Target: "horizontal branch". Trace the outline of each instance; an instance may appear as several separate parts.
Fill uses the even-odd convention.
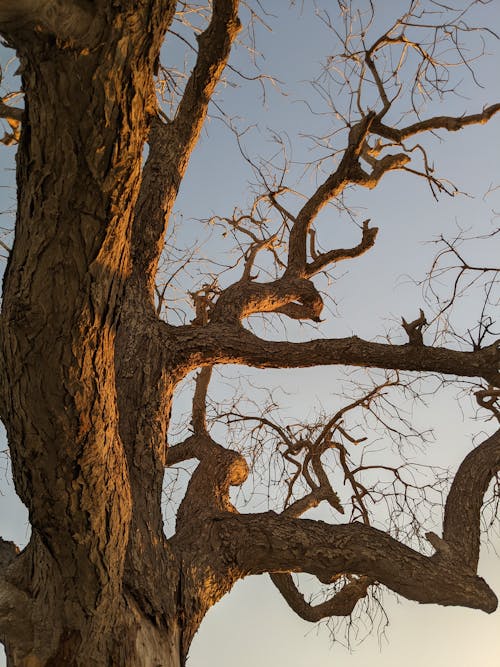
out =
[[[200,453],[198,452],[196,439],[193,437],[188,437],[186,440],[178,444],[168,447],[166,454],[166,467],[170,467],[192,459],[197,459],[201,457]]]
[[[448,131],[458,131],[469,125],[484,124],[490,120],[494,115],[500,111],[500,103],[498,103],[487,107],[480,113],[456,117],[448,116],[437,116],[415,123],[404,128],[395,128],[385,125],[376,117],[371,124],[371,132],[378,135],[396,142],[400,142],[419,133],[444,129]]]
[[[356,336],[334,339],[320,339],[297,343],[263,340],[242,327],[234,327],[221,323],[212,323],[205,327],[181,327],[175,332],[183,357],[182,362],[193,368],[199,365],[236,363],[261,368],[302,368],[316,366],[338,365],[448,374],[463,377],[482,377],[494,386],[500,386],[500,350],[498,342],[480,350],[467,352],[438,347],[377,343],[364,340]]]
[[[436,551],[432,556],[426,556],[408,547],[386,533],[363,523],[332,525],[319,521],[304,520],[272,512],[219,517],[218,531],[226,552],[246,575],[268,572],[292,609],[308,620],[318,620],[329,613],[343,615],[351,612],[356,600],[363,596],[371,583],[378,582],[409,599],[420,602],[476,608],[491,613],[497,609],[497,598],[484,580],[476,574],[480,544],[480,510],[488,485],[500,469],[500,429],[466,456],[459,468],[447,498],[442,539],[433,533],[425,535]],[[325,583],[331,582],[341,574],[360,576],[363,580],[354,580],[355,589],[349,592],[349,584],[340,590],[337,596],[316,608],[305,602],[289,575],[294,572],[309,572]]]
[[[11,122],[18,123],[22,121],[24,110],[20,108],[13,107],[0,100],[0,118],[3,118]]]
[[[245,574],[305,572],[315,575],[320,581],[329,582],[340,573],[357,574],[379,582],[406,598],[420,602],[469,607],[491,613],[497,609],[497,598],[485,581],[466,565],[439,555],[428,557],[404,545],[384,532],[360,523],[333,525],[305,519],[291,519],[269,512],[262,514],[228,515],[220,518],[216,527],[227,554]]]

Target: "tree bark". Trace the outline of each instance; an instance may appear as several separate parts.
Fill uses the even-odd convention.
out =
[[[97,34],[90,50],[76,32],[67,43],[67,22],[59,35],[44,15],[15,17],[8,25],[8,37],[15,46],[21,63],[25,110],[17,162],[18,204],[15,241],[5,275],[1,333],[3,355],[1,408],[10,446],[15,489],[28,509],[33,535],[26,550],[7,571],[7,579],[30,597],[31,647],[17,648],[12,635],[5,639],[13,665],[154,664],[153,651],[138,651],[136,643],[165,644],[164,637],[123,587],[123,580],[132,511],[129,470],[120,435],[115,380],[115,339],[125,281],[129,272],[131,228],[140,181],[142,151],[154,103],[153,75],[158,51],[176,3],[147,3],[134,13],[134,21],[127,21],[123,11],[111,10],[106,3],[96,3]],[[169,620],[166,642],[178,646],[176,625]],[[28,30],[29,24],[40,21],[39,30]]]
[[[200,543],[168,545],[163,532],[161,496],[172,388],[191,368],[174,363],[175,347],[155,339],[157,318],[151,305],[152,280],[170,210],[204,119],[211,94],[221,74],[239,26],[235,2],[215,0],[211,24],[199,40],[199,58],[176,119],[170,127],[157,124],[154,73],[164,37],[177,3],[151,0],[132,10],[123,3],[95,2],[91,15],[84,14],[86,3],[66,3],[62,16],[54,15],[54,2],[5,4],[0,12],[0,27],[20,57],[25,104],[17,165],[18,205],[15,240],[5,275],[0,337],[2,348],[0,406],[9,441],[16,491],[28,509],[33,533],[28,547],[18,556],[6,547],[0,575],[0,633],[11,667],[97,666],[176,667],[184,664],[189,644],[205,612],[235,581],[222,564],[215,573]],[[142,174],[142,151],[152,123],[149,163]],[[158,172],[158,150],[171,151],[163,171]],[[151,204],[152,191],[162,196]]]
[[[276,514],[237,515],[228,491],[246,480],[249,466],[240,454],[216,443],[208,432],[204,409],[210,370],[200,373],[193,408],[193,436],[168,452],[166,438],[173,393],[178,382],[195,368],[220,363],[239,363],[261,367],[302,367],[321,364],[340,364],[477,376],[499,383],[499,346],[468,353],[424,346],[423,338],[397,347],[352,338],[294,343],[264,341],[243,328],[242,320],[255,312],[275,312],[297,319],[318,320],[323,303],[311,278],[332,262],[358,257],[374,245],[377,229],[364,224],[361,242],[355,248],[330,250],[309,259],[306,244],[315,217],[331,198],[339,196],[347,185],[374,187],[383,175],[411,160],[404,152],[374,160],[370,174],[358,164],[370,131],[391,137],[391,132],[372,111],[351,127],[344,158],[291,221],[288,265],[281,278],[267,284],[253,281],[248,258],[242,279],[222,292],[211,310],[202,309],[193,325],[175,328],[159,320],[153,304],[154,280],[168,222],[183,175],[240,26],[237,0],[212,0],[212,17],[198,39],[198,56],[175,114],[167,120],[158,113],[153,82],[161,47],[176,7],[174,0],[93,0],[4,1],[0,10],[0,32],[18,52],[26,110],[0,108],[0,114],[23,123],[17,159],[18,204],[15,239],[5,275],[0,326],[0,415],[7,431],[16,491],[28,509],[33,536],[23,553],[0,539],[0,640],[5,644],[9,667],[183,667],[192,639],[207,611],[246,574],[270,572],[291,607],[311,620],[325,613],[349,613],[375,579],[410,598],[439,604],[461,604],[492,612],[497,599],[476,571],[479,543],[479,511],[485,489],[500,465],[498,434],[464,461],[446,507],[443,538],[430,537],[437,554],[428,558],[369,526],[324,524]],[[199,460],[177,514],[176,535],[167,541],[163,528],[161,497],[165,467],[189,459]],[[293,586],[288,573],[307,571],[328,582],[341,571],[360,576],[332,602],[311,610]],[[463,125],[485,121],[498,111],[498,105],[459,121]],[[440,118],[405,130],[411,134],[436,126],[459,129]],[[294,502],[297,514],[327,497]],[[141,161],[146,141],[150,150],[144,168]],[[474,500],[467,505],[461,502],[464,492]]]

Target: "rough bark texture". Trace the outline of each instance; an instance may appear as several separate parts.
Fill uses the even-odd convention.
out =
[[[382,116],[370,111],[352,128],[344,156],[337,168],[290,221],[289,263],[281,278],[267,284],[254,281],[248,264],[240,281],[224,290],[210,310],[202,306],[192,326],[173,328],[158,319],[153,302],[154,281],[169,214],[239,26],[236,0],[213,0],[211,22],[198,39],[198,56],[175,116],[167,121],[157,114],[153,80],[159,51],[177,4],[170,0],[33,2],[19,0],[0,7],[0,30],[20,59],[26,111],[1,108],[0,114],[23,122],[17,161],[18,206],[15,241],[5,275],[0,330],[0,413],[7,430],[16,490],[28,509],[33,532],[29,545],[20,555],[14,545],[0,540],[0,640],[5,644],[10,667],[181,667],[194,634],[208,609],[247,574],[270,572],[292,609],[310,620],[350,611],[372,582],[379,581],[410,599],[495,610],[496,597],[476,572],[479,543],[479,508],[489,481],[500,467],[498,432],[464,461],[448,499],[443,538],[429,537],[437,551],[429,559],[377,530],[358,524],[331,526],[285,515],[238,515],[229,498],[229,488],[244,483],[249,470],[242,456],[216,443],[208,434],[203,410],[209,371],[200,373],[194,403],[193,436],[167,453],[166,436],[173,392],[177,383],[197,366],[236,362],[261,367],[301,367],[320,364],[341,364],[478,376],[498,385],[498,346],[467,353],[415,344],[396,346],[371,343],[355,337],[294,344],[264,341],[243,328],[242,320],[254,312],[276,312],[298,319],[318,320],[323,304],[311,278],[333,262],[360,256],[374,245],[377,230],[365,225],[359,245],[308,256],[307,242],[312,222],[324,205],[350,185],[374,187],[386,172],[403,167],[411,158],[403,152],[372,161],[370,173],[359,165],[369,134],[396,139],[438,127],[451,130],[490,119],[499,105],[463,119],[441,117],[397,131],[382,124]],[[165,467],[192,458],[200,461],[178,512],[175,537],[164,537],[160,501]],[[361,576],[333,602],[313,611],[295,590],[288,573],[307,571],[328,582],[341,571]],[[317,497],[302,502],[301,512],[319,502]],[[150,151],[144,169],[141,162],[146,140]],[[474,500],[464,508],[464,493]]]

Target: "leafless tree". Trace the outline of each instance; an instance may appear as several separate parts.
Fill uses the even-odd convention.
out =
[[[0,634],[11,667],[184,665],[193,636],[210,608],[246,575],[268,573],[292,609],[307,620],[351,614],[357,602],[379,583],[411,600],[495,611],[498,598],[477,572],[483,496],[500,468],[500,430],[475,447],[462,462],[444,499],[443,534],[426,533],[427,550],[413,520],[423,503],[441,503],[439,480],[428,482],[405,463],[370,462],[360,437],[344,421],[348,413],[369,415],[383,426],[392,390],[414,392],[405,371],[483,380],[477,399],[494,419],[498,418],[499,349],[486,322],[471,350],[424,344],[425,314],[403,323],[407,343],[373,342],[356,337],[294,341],[265,338],[258,326],[248,327],[249,316],[261,315],[319,324],[324,300],[316,282],[344,260],[357,260],[375,245],[378,229],[367,220],[361,224],[359,241],[350,248],[332,247],[317,221],[328,203],[342,208],[347,190],[376,187],[388,172],[399,170],[426,180],[435,195],[455,190],[435,173],[421,136],[486,123],[500,110],[499,103],[458,116],[435,115],[431,103],[445,102],[455,87],[454,66],[475,73],[463,40],[488,37],[469,24],[467,11],[411,1],[408,10],[377,38],[370,37],[376,16],[370,1],[364,11],[340,1],[337,14],[317,13],[343,47],[329,58],[314,86],[327,105],[333,126],[326,136],[312,138],[324,152],[314,165],[320,184],[304,197],[287,178],[287,162],[257,161],[246,153],[243,130],[225,116],[260,187],[252,207],[210,219],[223,225],[241,252],[224,273],[213,271],[191,295],[195,311],[191,322],[179,322],[166,300],[178,270],[193,258],[169,245],[164,274],[157,279],[168,225],[185,171],[242,24],[258,20],[266,9],[236,0],[214,0],[200,6],[168,0],[1,0],[0,31],[8,47],[16,50],[22,82],[23,108],[10,95],[0,103],[0,115],[10,126],[5,143],[17,142],[17,211],[15,235],[5,271],[0,329],[0,415],[7,431],[15,489],[28,510],[33,534],[21,554],[13,543],[0,540]],[[326,365],[383,369],[385,377],[313,424],[284,425],[269,415],[232,406],[217,418],[249,423],[264,453],[269,442],[283,471],[284,504],[273,511],[237,511],[229,490],[243,485],[250,472],[246,456],[230,438],[222,445],[216,439],[207,418],[207,390],[214,365],[235,364],[261,368],[299,368]],[[166,538],[161,511],[164,470],[191,460],[198,461],[176,514],[175,533]],[[189,436],[168,448],[167,437],[172,400],[179,383],[198,368]],[[329,599],[315,606],[306,601],[290,575],[306,571],[331,586]],[[374,527],[370,512],[377,499],[392,499],[407,523]],[[187,72],[168,64],[168,50],[159,52],[168,31],[187,45]],[[331,524],[299,517],[323,501],[336,513]],[[419,435],[403,422],[392,433],[397,440]],[[346,481],[351,494],[343,501],[334,479]],[[462,274],[472,268],[450,244]],[[196,33],[194,43],[181,31],[188,23]]]

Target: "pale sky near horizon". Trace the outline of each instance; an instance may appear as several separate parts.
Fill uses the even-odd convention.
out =
[[[466,228],[476,224],[481,234],[492,230],[493,209],[500,210],[499,195],[483,196],[499,182],[500,117],[485,126],[466,129],[459,133],[441,134],[443,142],[432,141],[432,157],[438,171],[471,195],[435,200],[422,180],[407,174],[389,174],[374,192],[354,191],[349,200],[359,211],[359,220],[369,217],[380,230],[375,248],[365,256],[336,270],[334,314],[328,313],[319,335],[340,337],[356,334],[366,338],[383,337],[388,329],[394,329],[401,315],[412,320],[422,303],[421,292],[407,277],[422,278],[429,266],[436,247],[426,244],[441,233],[452,235],[459,225]],[[385,600],[390,623],[383,636],[373,632],[350,652],[341,642],[333,643],[326,624],[313,625],[301,620],[290,610],[266,576],[249,578],[237,584],[229,595],[211,609],[194,640],[188,660],[188,667],[309,667],[395,667],[403,664],[407,667],[497,667],[500,661],[500,610],[489,616],[479,611],[419,605],[388,594]],[[324,131],[326,119],[309,114],[304,99],[318,111],[322,105],[305,81],[316,75],[333,42],[331,35],[306,7],[301,11],[280,0],[269,0],[265,5],[272,14],[282,13],[281,18],[267,17],[273,32],[257,29],[257,47],[266,55],[260,66],[283,82],[278,90],[268,84],[265,103],[260,102],[258,85],[241,82],[238,89],[227,86],[221,94],[231,114],[245,119],[248,125],[258,121],[260,129],[249,135],[248,146],[254,155],[271,152],[267,129],[286,132],[298,148],[299,135]],[[183,244],[195,243],[203,228],[192,220],[216,214],[231,215],[234,206],[248,204],[250,197],[246,183],[251,176],[236,150],[233,136],[220,121],[210,120],[194,155],[176,207],[184,221]],[[475,409],[465,402],[464,413],[449,394],[418,410],[415,417],[436,430],[436,442],[423,458],[455,467],[469,449],[472,436],[492,427],[472,420]],[[289,413],[308,416],[320,403],[328,408],[339,377],[327,368],[279,374],[256,372],[260,385],[272,377],[289,393]],[[489,46],[491,53],[477,68],[483,87],[474,87],[464,74],[464,95],[447,98],[439,113],[472,113],[500,99],[498,72],[500,47],[492,41]],[[0,467],[0,536],[23,545],[30,535],[25,512],[12,491],[12,482]],[[494,551],[500,552],[499,530],[483,545],[480,572],[500,596],[500,562]],[[13,187],[13,150],[1,147],[0,211],[14,208],[15,198]],[[500,30],[500,3],[496,1],[476,15],[477,21]],[[399,14],[403,2],[378,0],[379,19],[383,24]],[[479,255],[485,262],[499,256],[498,239]],[[457,315],[458,325],[477,315],[472,304]],[[355,239],[353,226],[339,233],[339,246]],[[291,335],[308,339],[319,334],[296,328]],[[240,52],[232,62],[244,68],[244,54]],[[312,187],[313,176],[306,176],[302,188]],[[0,225],[10,224],[11,217],[5,213]],[[304,149],[297,148],[297,160],[303,159]],[[5,448],[5,439],[0,434],[0,451]],[[6,665],[0,649],[0,667]]]

